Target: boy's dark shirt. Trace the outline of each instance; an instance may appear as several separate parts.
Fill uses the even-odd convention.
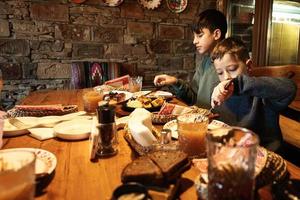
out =
[[[202,60],[202,62],[196,67],[194,76],[191,82],[184,81],[182,80],[178,80],[178,83],[170,87],[173,93],[179,98],[185,102],[190,105],[196,105],[200,107],[209,109],[210,105],[211,95],[214,88],[219,82],[219,80],[214,67],[209,56],[205,55]]]
[[[282,142],[282,137],[279,122],[279,117],[280,111],[286,108],[295,97],[297,89],[296,84],[291,79],[283,78],[261,77],[250,77],[246,75],[240,75],[234,81],[234,95],[224,102],[221,106],[216,108],[216,110],[220,115],[220,120],[230,125],[238,126],[248,128],[260,136],[260,144],[270,150],[275,151],[279,150]]]

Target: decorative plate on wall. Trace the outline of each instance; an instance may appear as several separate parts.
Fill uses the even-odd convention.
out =
[[[113,7],[118,6],[124,1],[122,0],[103,0],[103,2],[107,5]]]
[[[161,0],[139,0],[139,3],[145,8],[151,10],[155,9],[159,7],[161,3]]]
[[[78,3],[79,4],[85,2],[87,0],[70,0],[74,3]]]
[[[188,2],[188,0],[167,0],[167,5],[169,9],[173,12],[178,13],[182,12],[186,9]]]

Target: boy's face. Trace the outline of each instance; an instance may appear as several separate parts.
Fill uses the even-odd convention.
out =
[[[221,59],[215,59],[214,61],[214,65],[220,81],[222,81],[230,79],[235,78],[239,75],[243,74],[247,74],[247,73],[251,66],[250,67],[251,63],[250,60],[247,60],[246,63],[238,59],[234,56],[230,54],[226,53]]]
[[[212,32],[207,28],[202,28],[199,34],[198,34],[194,32],[194,38],[193,43],[196,47],[196,48],[200,55],[201,54],[210,53],[216,44],[217,40],[220,38],[218,33],[215,31],[219,31],[218,29],[213,32]]]

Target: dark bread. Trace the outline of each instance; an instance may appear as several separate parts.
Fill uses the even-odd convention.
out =
[[[190,162],[188,160],[187,154],[181,151],[167,150],[156,151],[149,154],[148,155],[151,160],[160,168],[165,178],[168,180],[176,173],[174,172],[180,171],[181,167],[182,167]]]
[[[159,167],[156,165],[154,163],[151,159],[145,156],[138,158],[132,162],[127,165],[123,170],[121,176],[122,182],[131,182],[131,181],[135,182],[139,182],[148,185],[160,185],[164,182],[162,173]]]
[[[142,183],[146,185],[161,185],[159,186],[165,185],[173,181],[178,179],[182,173],[190,168],[191,164],[188,159],[187,154],[181,151],[173,150],[160,150],[148,154],[148,155],[140,157],[130,163],[124,168],[121,176],[123,183],[132,181]]]

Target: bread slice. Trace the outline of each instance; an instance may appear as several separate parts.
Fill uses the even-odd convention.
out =
[[[181,175],[181,173],[190,167],[190,162],[189,162],[187,154],[181,151],[167,150],[159,150],[148,154],[148,156],[161,170],[164,176],[166,181],[174,180],[177,177]]]
[[[162,185],[164,181],[162,173],[158,166],[155,165],[151,159],[145,156],[142,156],[130,163],[123,169],[121,177],[123,183],[124,182],[130,182],[132,181],[142,183],[146,185]]]

